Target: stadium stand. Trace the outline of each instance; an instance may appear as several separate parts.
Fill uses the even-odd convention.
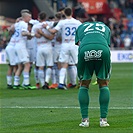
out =
[[[50,0],[52,1],[47,1],[47,2],[51,11],[52,7],[54,12],[59,10],[65,6],[72,6],[73,8],[73,17],[77,18],[76,17],[76,13],[77,14],[81,21],[86,21],[88,18],[89,17],[93,17],[98,20],[102,21],[108,25],[110,27],[111,31],[111,49],[114,50],[123,50],[127,49],[129,50],[133,49],[133,0],[95,0],[92,4],[92,0],[87,0],[88,4],[84,2],[86,2],[86,0],[73,0],[75,1],[69,0],[60,0],[58,1],[54,0]],[[1,26],[0,35],[0,39],[2,40],[3,29]],[[4,48],[1,43],[0,45],[0,49]],[[56,6],[57,9],[55,9]],[[42,7],[41,10],[43,10]],[[38,6],[39,8],[39,3]],[[46,7],[45,5],[44,8]]]

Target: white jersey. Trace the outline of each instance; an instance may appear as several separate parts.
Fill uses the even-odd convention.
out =
[[[29,32],[28,31],[28,24],[26,22],[22,21],[21,21],[15,24],[15,31],[14,35],[16,40],[16,43],[21,42],[26,43],[27,37],[26,36],[22,36],[22,32],[25,31]]]
[[[11,46],[15,46],[16,39],[15,34],[15,30],[14,33],[12,35],[8,44],[8,46],[11,45]],[[15,24],[18,24],[16,23],[10,27],[14,28],[13,27],[15,28]]]
[[[73,45],[75,44],[75,34],[76,30],[81,23],[80,21],[73,18],[69,19],[61,20],[59,22],[55,27],[55,29],[59,31],[60,30],[61,30],[62,36],[62,44],[68,43],[72,43],[70,44]]]
[[[19,22],[15,24],[15,41],[16,39],[15,51],[18,58],[18,63],[25,63],[29,62],[29,56],[26,46],[27,41],[27,37],[26,36],[22,36],[22,32],[24,31],[28,32],[28,24],[26,22],[22,21]]]
[[[58,39],[60,38],[61,40],[61,31],[58,31],[55,36],[55,45],[53,46],[57,47],[61,46],[61,44],[62,40],[59,41]]]
[[[10,39],[9,43],[7,44],[10,45],[15,46],[16,38],[15,40],[15,35],[13,34]]]
[[[50,34],[44,27],[43,29],[43,24],[46,24],[46,22],[41,22],[39,23],[34,26],[33,25],[32,32],[32,33],[36,34],[38,29],[42,29],[42,31],[46,34],[50,35]],[[51,40],[47,39],[46,38],[42,36],[43,37],[37,38],[36,37],[37,45],[40,46],[41,46],[45,44],[45,46],[51,46]]]
[[[35,48],[34,47],[35,38],[34,37],[32,38],[27,40],[26,47],[29,49]]]
[[[15,36],[13,33],[12,37],[11,37],[9,42],[5,50],[6,52],[7,61],[9,61],[9,64],[12,65],[16,65],[17,64],[16,60],[15,47]]]
[[[27,45],[26,45],[28,49],[30,49],[35,48],[36,40],[36,38],[34,37],[30,38],[32,39],[27,39]],[[31,24],[35,27],[35,25],[39,23],[39,21],[37,20],[32,19],[28,22]],[[32,28],[33,30],[33,27]],[[32,34],[32,31],[31,32]]]

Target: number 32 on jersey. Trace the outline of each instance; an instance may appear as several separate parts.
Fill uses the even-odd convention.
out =
[[[65,30],[65,34],[66,36],[70,36],[70,35],[74,36],[76,31],[76,27],[66,27]]]

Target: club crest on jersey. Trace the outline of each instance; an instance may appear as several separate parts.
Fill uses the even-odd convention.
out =
[[[94,50],[90,50],[92,51],[87,51],[83,52],[85,53],[84,59],[86,60],[84,61],[95,60],[100,60],[102,55],[103,50],[96,50],[98,51]]]

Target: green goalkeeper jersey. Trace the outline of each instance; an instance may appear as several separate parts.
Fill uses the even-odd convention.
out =
[[[106,47],[110,46],[110,31],[109,27],[104,24],[105,23],[99,22],[84,22],[86,23],[81,24],[76,31],[75,41],[76,45],[79,41],[80,45],[80,48],[85,45],[92,44],[100,44],[108,46]]]

